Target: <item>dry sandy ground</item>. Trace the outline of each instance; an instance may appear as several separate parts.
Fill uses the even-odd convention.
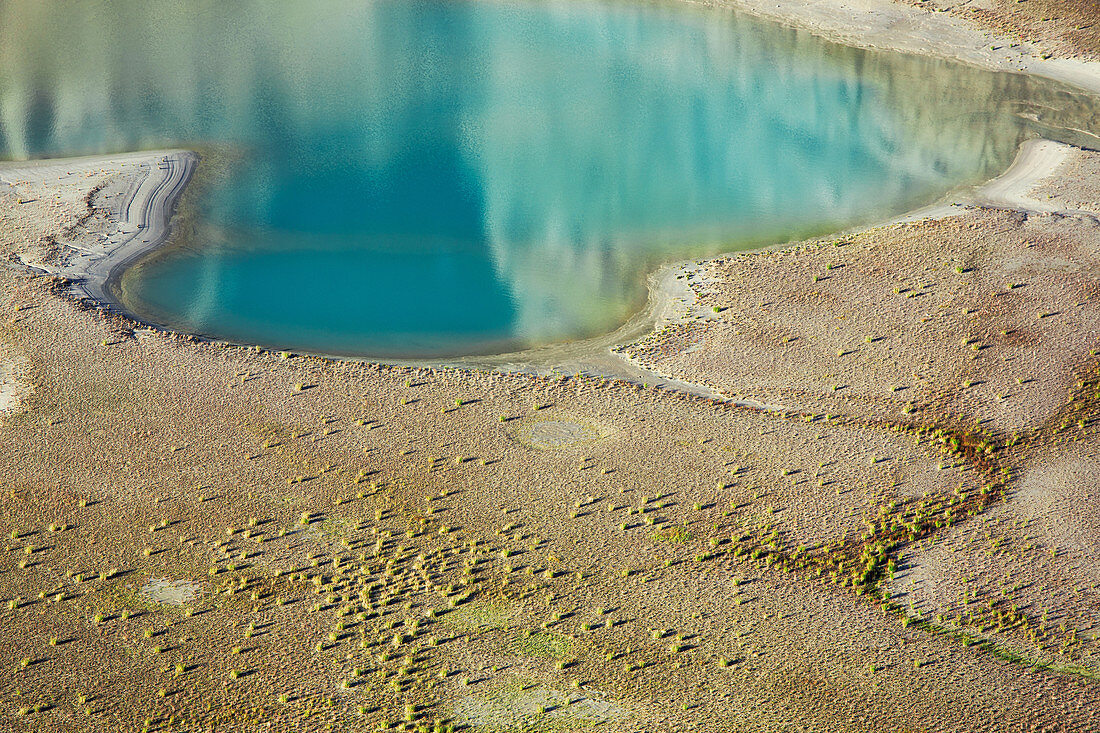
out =
[[[1032,670],[954,638],[906,624],[859,588],[826,582],[833,566],[821,561],[787,573],[774,558],[857,537],[878,516],[984,484],[989,471],[949,454],[931,437],[850,421],[783,417],[625,385],[586,380],[381,368],[206,345],[135,329],[52,294],[49,281],[3,275],[4,342],[26,359],[34,393],[0,428],[6,545],[0,587],[6,617],[0,641],[11,666],[0,687],[2,724],[18,729],[247,728],[259,720],[276,729],[398,725],[407,717],[489,727],[574,728],[598,721],[607,730],[1014,730],[1028,724],[1089,729],[1100,706],[1100,688],[1079,675]],[[168,582],[198,593],[180,605],[156,591]]]
[[[1053,206],[1072,195],[1072,210],[1035,213],[979,208],[944,220],[907,223],[783,250],[719,258],[684,273],[696,289],[695,319],[669,323],[653,335],[621,350],[652,369],[686,380],[706,383],[725,393],[804,410],[853,412],[878,418],[932,421],[977,420],[991,435],[1002,436],[1042,424],[1061,404],[1073,374],[1055,365],[1084,363],[1100,339],[1100,290],[1095,279],[1100,263],[1100,224],[1092,211],[1100,154],[1077,151],[1061,163],[1067,175],[1051,188],[1029,194]]]
[[[1100,93],[1100,79],[1089,59],[1095,59],[1097,45],[1096,0],[974,0],[957,3],[952,0],[696,0],[710,4],[725,5],[804,29],[848,45],[943,57],[994,70],[1031,73],[1073,84]],[[996,2],[996,13],[975,7],[977,3],[988,5]],[[1026,25],[1029,14],[1039,19],[1037,24]],[[1042,32],[1034,33],[1024,30],[1025,25]]]
[[[944,629],[965,630],[1031,660],[1095,670],[1100,659],[1100,509],[1095,492],[1100,466],[1095,459],[1096,346],[1100,342],[1098,181],[1100,154],[1073,150],[1052,177],[1014,198],[1043,210],[1029,212],[980,208],[944,220],[907,223],[785,250],[718,259],[684,273],[697,294],[693,319],[668,324],[652,336],[622,350],[645,366],[681,379],[705,383],[726,394],[777,404],[802,413],[856,416],[881,424],[956,426],[994,445],[999,470],[1011,474],[1006,501],[973,520],[909,546],[898,561],[899,571],[887,587],[912,617]]]
[[[12,356],[5,347],[0,347],[0,414],[13,413],[19,410],[22,403],[32,388],[22,378],[24,360]]]
[[[919,7],[931,6],[958,17],[970,19],[1035,44],[1043,54],[1100,60],[1100,2],[1096,0],[906,0]]]
[[[682,273],[696,298],[691,319],[675,321],[624,352],[647,367],[786,410],[764,411],[611,380],[374,366],[268,353],[160,333],[74,302],[55,278],[0,269],[0,379],[20,396],[0,416],[0,602],[0,728],[15,730],[481,730],[930,731],[1094,730],[1100,727],[1096,478],[1100,393],[1096,362],[1098,155],[1069,151],[1054,176],[1022,194],[1036,212],[973,207],[942,220],[898,224],[850,236],[698,264]],[[0,189],[0,242],[8,259],[61,270],[78,246],[112,232],[111,202],[126,190],[131,160],[63,162],[48,175],[2,168]]]

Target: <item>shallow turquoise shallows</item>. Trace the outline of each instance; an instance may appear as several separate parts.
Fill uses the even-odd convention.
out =
[[[838,228],[901,211],[1004,169],[1023,137],[1069,124],[1080,99],[1057,85],[967,69],[946,62],[853,50],[727,11],[672,2],[391,0],[297,0],[288,3],[142,0],[0,1],[0,147],[9,158],[177,146],[194,146],[206,156],[178,241],[129,270],[117,285],[120,302],[143,319],[192,332],[280,348],[383,357],[451,356],[502,351],[608,333],[642,307],[646,275],[660,264]]]

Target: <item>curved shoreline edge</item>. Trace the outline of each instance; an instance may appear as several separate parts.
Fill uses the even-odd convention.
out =
[[[274,352],[151,329],[73,295],[53,272],[115,233],[123,203],[132,201],[150,153],[81,162],[0,163],[0,265],[0,369],[0,396],[15,379],[14,408],[0,407],[0,461],[9,562],[1,568],[5,643],[14,653],[0,717],[11,730],[186,729],[249,730],[559,728],[625,733],[767,731],[1100,731],[1100,182],[1100,153],[1036,140],[1002,157],[991,182],[958,188],[914,222],[890,223],[649,272],[651,300],[634,304],[667,319],[696,319],[627,348],[640,362],[719,392],[714,401],[618,379],[391,366]],[[179,202],[165,256],[189,249],[195,201],[231,158],[200,148],[201,164]],[[782,414],[735,407],[742,397],[789,406]],[[127,303],[144,258],[111,291]]]
[[[117,309],[121,306],[111,292],[111,288],[126,267],[142,256],[166,244],[171,237],[173,220],[180,197],[194,173],[200,157],[194,152],[183,150],[152,154],[140,164],[127,192],[115,211],[119,229],[101,243],[98,251],[90,250],[71,262],[68,267],[58,273],[72,281],[72,293],[78,297],[85,297],[111,309]]]
[[[799,28],[828,40],[850,46],[938,57],[995,71],[1030,74],[1073,85],[1094,93],[1100,93],[1100,62],[1055,57],[1037,52],[1033,44],[1014,40],[970,21],[931,9],[920,8],[893,0],[676,0],[681,2],[729,8],[760,18]]]
[[[69,158],[0,165],[0,181],[15,178],[9,172],[110,169],[127,184],[119,201],[107,207],[88,196],[89,209],[100,209],[116,226],[109,234],[83,234],[74,242],[57,242],[58,246],[74,250],[61,266],[23,263],[25,271],[58,276],[69,282],[69,294],[133,321],[172,333],[174,329],[139,317],[117,299],[113,287],[123,272],[138,259],[170,243],[174,218],[179,201],[201,158],[193,151],[171,150],[108,156]],[[537,375],[577,373],[627,380],[713,399],[732,399],[708,386],[684,381],[654,370],[621,353],[620,348],[667,325],[711,317],[697,307],[693,278],[710,258],[669,263],[649,276],[647,306],[615,331],[593,338],[502,354],[434,359],[385,359],[310,353],[323,358],[426,368],[491,369]],[[928,206],[887,221],[857,227],[838,235],[872,230],[884,226],[957,216],[972,208],[990,208],[1033,213],[1066,213],[1027,194],[1040,182],[1053,176],[1077,148],[1041,138],[1024,142],[1010,167],[1001,175],[981,185],[956,192]],[[749,400],[731,400],[745,407],[780,412],[786,407]],[[783,249],[794,243],[782,242],[737,254]],[[251,345],[199,334],[186,334],[210,342]]]
[[[779,3],[756,0],[675,0],[687,3],[716,5],[799,28],[845,45],[941,57],[994,70],[1036,74],[1100,93],[1100,63],[1061,59],[1044,59],[1030,52],[1029,47],[1001,39],[990,31],[960,19],[885,0],[783,0]],[[60,166],[109,165],[124,161],[138,165],[123,203],[113,208],[119,227],[102,242],[80,241],[79,253],[59,268],[29,266],[32,270],[58,275],[72,281],[72,294],[136,321],[164,329],[131,313],[117,299],[111,289],[124,269],[137,259],[169,242],[176,205],[200,158],[192,151],[173,150],[91,158],[56,159],[40,163]],[[650,276],[647,306],[616,331],[596,338],[498,355],[409,360],[356,357],[356,361],[434,368],[493,369],[534,374],[583,373],[643,382],[712,398],[718,396],[711,388],[674,379],[637,364],[615,349],[669,323],[709,317],[694,307],[695,295],[689,279],[705,260],[671,263]],[[873,223],[840,234],[871,230],[882,226],[958,215],[970,208],[996,208],[1032,213],[1060,213],[1026,194],[1039,181],[1054,175],[1075,147],[1040,139],[1025,142],[1008,171],[980,186],[954,192],[942,200],[892,220]],[[782,249],[793,243],[781,242],[762,249]],[[316,354],[327,358],[346,359],[338,355]],[[1,180],[8,164],[0,164]],[[766,409],[781,409],[774,406],[750,405]],[[198,338],[226,342],[198,334]]]
[[[11,177],[6,169],[40,168],[46,170],[112,168],[128,184],[120,200],[101,212],[116,223],[114,230],[95,243],[89,233],[77,239],[79,243],[59,242],[75,251],[61,267],[25,263],[26,270],[63,277],[69,284],[69,294],[133,321],[172,333],[175,329],[140,318],[117,299],[113,287],[126,268],[140,258],[170,243],[177,205],[201,158],[193,151],[173,150],[111,156],[56,159],[20,164],[0,164],[0,181]],[[729,397],[706,385],[685,381],[655,370],[627,356],[620,348],[670,324],[706,320],[712,316],[696,306],[696,278],[706,262],[719,257],[668,263],[649,276],[647,306],[615,331],[593,338],[496,355],[427,359],[386,359],[311,353],[322,358],[425,368],[487,369],[536,375],[579,373],[619,379],[734,403],[752,409],[781,412],[785,406]],[[835,236],[871,230],[879,227],[956,216],[976,207],[1034,213],[1076,214],[1087,212],[1061,211],[1050,203],[1027,196],[1041,181],[1054,177],[1076,148],[1067,144],[1036,138],[1022,144],[1012,164],[1003,174],[979,186],[959,190],[928,206],[890,220],[839,232]],[[737,254],[784,249],[793,243],[782,242]],[[198,334],[186,334],[210,342],[250,345]],[[93,195],[87,199],[90,209],[102,208]]]

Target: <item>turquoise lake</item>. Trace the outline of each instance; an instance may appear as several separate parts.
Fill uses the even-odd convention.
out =
[[[1003,171],[1022,139],[1078,126],[1090,107],[1068,88],[1015,75],[988,73],[937,60],[855,50],[725,10],[670,2],[357,0],[225,3],[211,0],[51,2],[0,2],[0,154],[20,158],[192,146],[204,155],[176,242],[129,269],[116,285],[119,302],[142,319],[191,332],[278,348],[381,357],[442,357],[500,352],[610,333],[645,305],[647,275],[663,264],[842,228],[897,213]]]

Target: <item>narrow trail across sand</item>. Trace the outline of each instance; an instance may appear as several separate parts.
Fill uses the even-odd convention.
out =
[[[92,299],[99,303],[110,304],[115,301],[108,291],[110,284],[126,266],[141,256],[165,243],[171,232],[171,222],[180,196],[194,172],[198,159],[197,154],[189,151],[176,151],[150,158],[140,165],[141,171],[131,185],[118,210],[118,231],[103,242],[98,250],[90,250],[78,255],[59,273],[73,280],[75,293]]]

